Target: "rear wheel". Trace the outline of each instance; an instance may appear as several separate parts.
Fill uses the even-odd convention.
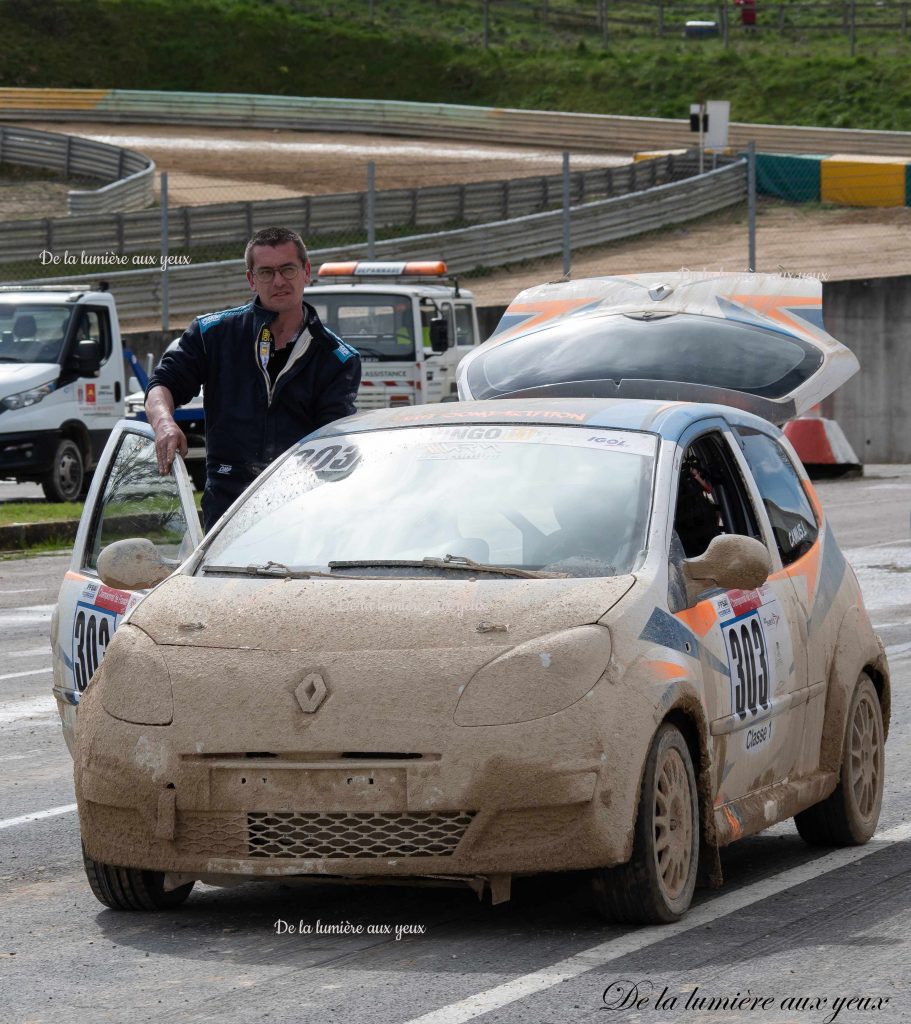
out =
[[[878,822],[881,807],[884,781],[884,730],[879,699],[871,679],[862,672],[855,689],[848,713],[845,741],[838,787],[829,797],[795,816],[795,823],[802,838],[810,845],[839,847],[863,844],[871,838]]]
[[[73,440],[63,439],[57,444],[51,467],[42,480],[42,486],[46,499],[51,502],[65,502],[76,501],[82,492],[85,471],[83,456],[80,448]]]
[[[596,902],[602,913],[611,920],[632,923],[670,923],[680,918],[690,906],[697,879],[699,844],[699,805],[694,769],[686,740],[676,726],[666,723],[656,733],[646,761],[638,812],[632,857],[627,864],[597,871],[594,878]]]
[[[164,876],[162,872],[112,866],[92,859],[82,850],[86,875],[93,893],[100,902],[111,909],[127,911],[150,911],[176,908],[187,899],[195,883],[191,882],[170,891],[165,891],[163,886]]]

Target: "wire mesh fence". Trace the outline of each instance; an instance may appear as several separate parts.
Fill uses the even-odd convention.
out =
[[[350,21],[393,30],[413,24],[416,5],[433,6],[435,33],[463,42],[478,43],[484,47],[509,46],[539,47],[560,46],[572,41],[609,45],[614,38],[649,37],[719,38],[724,44],[769,35],[791,43],[828,39],[841,40],[846,52],[854,53],[860,42],[908,42],[911,23],[908,0],[701,0],[464,0],[337,0],[332,4],[285,0],[285,6],[299,12],[346,18]]]

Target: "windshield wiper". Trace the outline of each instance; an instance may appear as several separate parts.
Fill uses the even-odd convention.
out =
[[[288,578],[293,579],[324,578],[339,579],[340,577],[316,570],[294,570],[283,564],[274,561],[270,561],[263,565],[252,564],[244,566],[220,565],[203,565],[201,570],[204,574],[223,575],[241,575],[282,579]],[[356,578],[348,576],[347,579]]]
[[[328,565],[330,570],[350,568],[417,568],[450,569],[461,571],[481,572],[523,578],[567,578],[569,574],[565,573],[549,572],[480,563],[464,556],[448,554],[442,557],[429,556],[419,560],[368,560],[330,561]]]

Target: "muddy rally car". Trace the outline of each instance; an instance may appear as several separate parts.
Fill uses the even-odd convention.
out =
[[[854,357],[821,329],[818,284],[753,277],[739,279],[577,282],[521,295],[496,336],[461,364],[462,403],[370,412],[330,425],[298,443],[252,485],[201,543],[184,469],[158,478],[149,427],[126,423],[112,439],[91,493],[55,621],[55,688],[71,746],[87,876],[98,899],[117,910],[153,909],[181,904],[197,880],[221,886],[252,879],[459,879],[504,901],[516,874],[590,870],[597,905],[611,920],[669,922],[685,913],[697,882],[721,884],[719,848],[791,816],[808,843],[830,845],[863,843],[874,833],[881,804],[890,689],[888,666],[857,587],[799,461],[774,423],[813,403],[856,370]]]

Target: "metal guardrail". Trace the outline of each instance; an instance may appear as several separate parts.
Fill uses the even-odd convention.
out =
[[[284,223],[294,226],[305,238],[346,231],[367,234],[367,193],[358,192],[170,208],[168,212],[168,235],[172,248],[188,250],[209,245],[244,244],[258,227],[265,223]],[[455,222],[469,223],[512,218],[540,211],[562,201],[562,176],[555,174],[513,179],[379,191],[375,194],[374,221],[378,229],[402,226],[425,228]],[[161,215],[158,209],[99,216],[10,221],[0,224],[0,263],[37,258],[42,249],[102,254],[111,249],[122,254],[157,252],[160,247]],[[696,172],[694,159],[670,155],[638,163],[576,172],[570,177],[573,203],[628,193]]]
[[[98,189],[69,190],[67,200],[69,213],[97,215],[117,211],[140,210],[154,202],[154,182],[155,164],[150,158],[132,150],[74,136],[0,124],[0,161],[56,171],[65,177],[80,176],[98,179],[109,183]]]
[[[348,131],[559,147],[612,152],[689,147],[693,143],[688,121],[682,120],[379,100],[127,90],[73,90],[0,88],[0,119],[30,119],[232,126],[237,127],[272,127],[305,131]],[[734,123],[729,127],[730,146],[738,150],[754,139],[758,150],[795,153],[846,153],[911,156],[911,133],[903,132]]]
[[[573,247],[589,246],[694,219],[744,201],[747,186],[745,161],[737,161],[705,174],[650,188],[629,195],[579,204],[570,208]],[[375,243],[376,259],[444,258],[452,272],[462,272],[486,265],[493,257],[498,265],[558,253],[562,250],[562,209],[448,231],[387,240]],[[195,315],[208,310],[236,305],[249,300],[250,292],[244,281],[242,259],[177,267],[168,270],[170,313]],[[157,316],[161,304],[162,271],[139,270],[97,275],[82,275],[27,281],[21,284],[71,284],[75,286],[96,287],[100,276],[109,283],[123,320]],[[313,262],[367,256],[365,244],[311,251]]]

